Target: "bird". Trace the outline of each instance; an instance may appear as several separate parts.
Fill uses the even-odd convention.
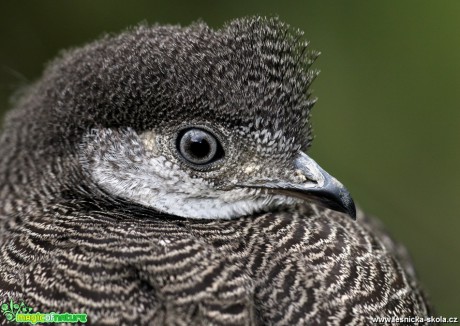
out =
[[[35,83],[22,90],[6,116],[0,136],[0,301],[21,300],[38,312],[87,313],[88,325],[366,325],[376,323],[372,318],[428,317],[433,312],[405,248],[390,236],[379,221],[356,207],[348,190],[307,154],[313,140],[311,111],[315,101],[310,86],[319,72],[311,67],[320,53],[311,49],[302,32],[275,17],[252,16],[232,20],[217,30],[200,21],[187,26],[139,24],[118,34],[108,34],[84,46],[62,52]]]

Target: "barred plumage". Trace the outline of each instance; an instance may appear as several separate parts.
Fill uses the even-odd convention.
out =
[[[38,311],[87,312],[90,325],[278,325],[371,324],[370,316],[425,316],[431,314],[404,249],[392,241],[378,223],[358,210],[356,222],[351,217],[354,207],[344,187],[300,151],[306,151],[311,144],[310,109],[314,102],[307,89],[317,73],[309,68],[317,54],[309,51],[297,33],[278,20],[254,17],[234,21],[216,32],[201,23],[187,28],[139,26],[118,36],[108,37],[70,52],[49,66],[43,77],[27,91],[6,120],[0,142],[0,300],[23,300]],[[180,156],[179,137],[190,130],[209,140],[206,146],[222,146],[220,157],[208,164],[195,163]]]

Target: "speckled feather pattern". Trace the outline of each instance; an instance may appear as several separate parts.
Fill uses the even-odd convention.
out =
[[[277,19],[256,17],[232,21],[217,32],[200,23],[184,28],[176,26],[140,26],[115,36],[107,36],[84,47],[67,52],[49,66],[41,79],[27,90],[8,116],[0,136],[0,301],[23,300],[37,311],[86,312],[92,325],[368,325],[372,316],[427,316],[431,313],[404,248],[394,242],[377,222],[359,211],[356,222],[344,214],[305,202],[275,208],[248,216],[216,220],[185,219],[163,213],[113,194],[98,185],[86,168],[92,161],[88,153],[101,152],[102,144],[88,146],[88,137],[101,131],[134,129],[139,136],[148,133],[166,135],[185,122],[221,126],[222,132],[234,148],[227,153],[235,163],[221,172],[210,171],[203,179],[218,187],[234,176],[249,178],[243,171],[252,171],[256,177],[255,161],[271,160],[270,171],[280,171],[296,151],[309,148],[312,139],[309,117],[313,102],[307,89],[317,73],[309,68],[316,56],[301,39],[301,35]],[[131,158],[136,153],[122,147]],[[196,180],[198,175],[190,172],[190,180]],[[114,174],[120,168],[112,164]]]
[[[411,316],[429,313],[412,275],[405,272],[392,253],[362,225],[364,218],[361,214],[356,222],[341,213],[305,206],[294,207],[292,211],[275,212],[232,220],[204,222],[170,218],[165,219],[138,208],[135,217],[123,207],[90,207],[89,202],[58,204],[52,212],[36,211],[34,215],[41,216],[9,231],[1,252],[1,293],[23,299],[41,311],[52,311],[58,307],[65,311],[86,311],[93,324],[209,325],[322,325],[327,321],[333,324],[361,325],[370,323],[369,317],[382,316]]]

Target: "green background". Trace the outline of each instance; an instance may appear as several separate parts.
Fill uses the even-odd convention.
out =
[[[377,1],[215,1],[120,1],[112,0],[36,1],[0,0],[0,116],[9,108],[8,99],[16,89],[38,78],[45,64],[62,49],[81,45],[107,32],[116,32],[142,21],[185,25],[200,18],[216,28],[231,18],[255,14],[278,15],[292,26],[302,29],[313,48],[323,52],[314,67],[323,71],[313,85],[314,93],[319,99],[313,114],[316,139],[311,151],[312,157],[347,186],[358,203],[367,211],[380,217],[396,238],[405,243],[413,256],[421,279],[439,313],[445,316],[460,316],[460,242],[459,238],[460,218],[460,1],[411,1],[407,0]]]

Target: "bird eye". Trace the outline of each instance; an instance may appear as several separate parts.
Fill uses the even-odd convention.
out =
[[[178,150],[181,156],[189,163],[199,166],[207,165],[223,157],[223,150],[217,138],[209,132],[201,129],[194,128],[185,130],[179,133],[177,144]]]

